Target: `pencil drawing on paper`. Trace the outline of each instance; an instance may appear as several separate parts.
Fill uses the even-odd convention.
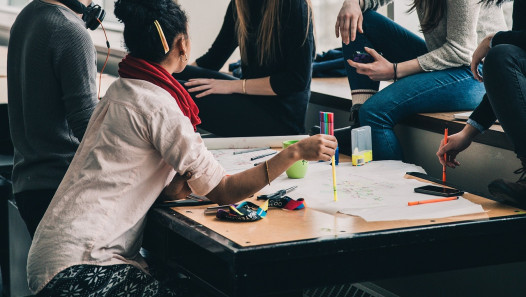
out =
[[[352,178],[341,180],[343,179],[338,180],[337,183],[338,191],[343,199],[352,199],[371,200],[380,202],[384,200],[384,196],[385,192],[395,188],[395,185],[385,182],[379,182],[359,176],[353,176]],[[323,180],[318,188],[318,192],[321,196],[332,195],[332,179],[329,177]]]

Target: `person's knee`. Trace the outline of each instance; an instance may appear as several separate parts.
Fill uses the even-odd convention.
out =
[[[503,45],[498,45],[490,49],[484,61],[483,68],[484,77],[491,79],[495,76],[501,76],[506,74],[510,72],[518,67],[518,58],[521,54],[524,55],[523,51],[518,47],[513,45],[505,44],[501,44]]]
[[[379,13],[374,10],[368,10],[362,13],[363,21],[364,25],[367,24],[371,23],[375,23],[376,21],[380,21],[386,17]]]
[[[498,45],[490,49],[485,59],[483,69],[484,85],[487,93],[489,94],[490,100],[498,100],[499,102],[503,102],[514,99],[507,96],[497,95],[511,88],[517,88],[517,73],[524,73],[524,64],[520,61],[526,57],[525,51],[514,45]]]
[[[376,11],[372,10],[368,10],[362,13],[363,21],[364,22],[368,21],[369,19],[377,17],[379,15]]]
[[[359,119],[360,125],[369,125],[370,120],[372,115],[371,112],[370,108],[366,107],[364,107],[363,105],[358,109]]]
[[[385,122],[384,117],[383,119],[382,114],[379,110],[378,107],[369,100],[368,100],[360,107],[359,112],[359,122],[361,126],[371,126],[380,125]]]

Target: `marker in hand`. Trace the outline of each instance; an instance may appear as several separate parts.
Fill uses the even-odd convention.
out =
[[[444,185],[446,182],[446,169],[447,157],[447,153],[444,153],[444,161],[443,170],[442,181]],[[448,128],[446,128],[444,132],[444,147],[447,143],[448,139]]]

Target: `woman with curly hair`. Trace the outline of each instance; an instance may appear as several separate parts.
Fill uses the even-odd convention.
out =
[[[166,296],[181,295],[181,287],[169,288],[162,285],[149,274],[144,260],[139,253],[147,212],[159,195],[165,195],[169,199],[185,198],[190,192],[207,197],[218,204],[232,204],[252,195],[281,174],[297,160],[330,160],[337,146],[334,136],[318,135],[305,139],[279,153],[271,159],[246,171],[229,176],[206,148],[195,127],[200,121],[196,106],[191,97],[171,74],[184,70],[190,49],[186,15],[173,0],[118,0],[115,5],[115,14],[124,24],[124,39],[129,52],[119,65],[120,78],[113,83],[94,111],[83,139],[68,170],[36,231],[28,257],[28,280],[31,291],[39,296]]]

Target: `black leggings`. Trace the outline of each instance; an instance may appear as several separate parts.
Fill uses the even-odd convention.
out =
[[[508,137],[514,145],[516,154],[522,160],[526,160],[526,138],[523,131],[526,127],[526,51],[514,45],[503,44],[493,47],[489,52],[484,62],[484,82],[489,100],[496,116],[502,126]]]
[[[25,223],[28,230],[32,239],[39,223],[44,215],[57,189],[45,189],[43,190],[33,190],[25,191],[18,193],[14,194],[15,200],[20,214]]]
[[[195,98],[196,93],[189,93],[199,108],[199,116],[202,122],[199,127],[218,136],[225,137],[259,136],[282,135],[293,135],[303,133],[303,122],[299,128],[297,124],[283,116],[280,112],[284,107],[280,104],[278,100],[288,100],[279,96],[267,96],[236,94],[227,94],[229,95],[215,94],[209,95],[202,98]],[[238,80],[235,77],[219,72],[199,67],[191,66],[187,66],[183,72],[175,74],[174,77],[180,81],[183,87],[185,82],[192,78],[208,78],[228,80]]]

